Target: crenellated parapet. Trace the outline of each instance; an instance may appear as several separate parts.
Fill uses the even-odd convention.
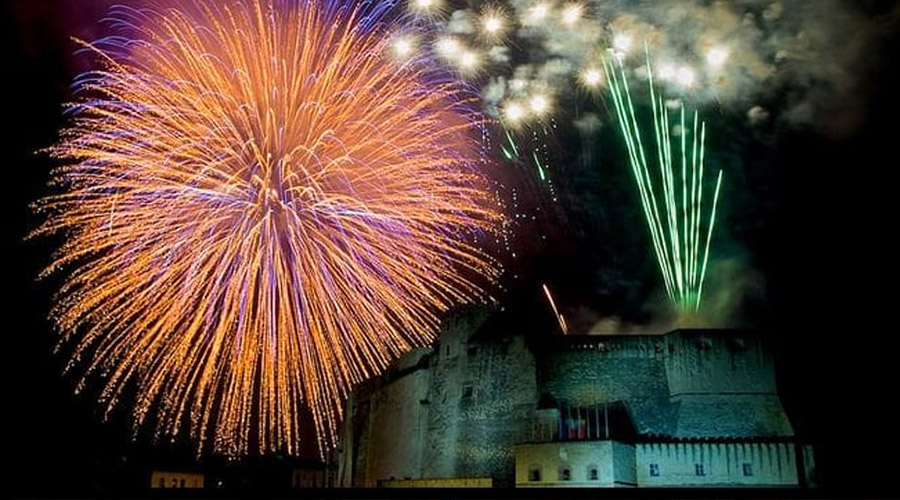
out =
[[[595,464],[598,484],[624,485],[677,484],[797,484],[793,432],[776,391],[772,357],[754,333],[730,330],[678,330],[662,335],[547,336],[535,342],[519,332],[485,331],[486,311],[475,308],[453,315],[432,347],[415,349],[400,359],[381,377],[360,386],[350,399],[341,461],[345,485],[405,484],[419,480],[491,478],[494,487],[529,482],[531,464],[521,464],[517,453],[528,453],[531,461],[541,462],[545,457],[555,464],[546,473],[564,483],[566,461],[557,457],[562,446],[572,458],[584,454],[586,462],[570,473],[592,486]],[[616,461],[602,464],[594,443],[613,442],[607,454]],[[661,480],[650,473],[650,463],[654,474],[664,469],[670,473]],[[705,476],[688,478],[700,470]]]

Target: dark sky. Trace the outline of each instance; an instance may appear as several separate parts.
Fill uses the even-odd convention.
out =
[[[827,136],[811,128],[774,128],[766,140],[742,132],[726,149],[735,155],[722,160],[738,165],[735,183],[729,188],[718,252],[731,257],[758,280],[762,290],[737,306],[734,322],[761,330],[776,347],[782,397],[797,429],[817,446],[817,461],[827,487],[857,495],[887,491],[896,463],[888,459],[897,431],[894,411],[897,377],[894,363],[897,328],[894,324],[897,222],[893,220],[896,178],[900,79],[897,68],[897,20],[873,56],[860,124],[842,137]],[[51,144],[64,121],[61,104],[71,98],[70,82],[87,66],[68,37],[91,39],[104,34],[98,21],[115,1],[5,0],[3,4],[4,94],[5,210],[4,234],[7,306],[3,366],[7,388],[4,400],[5,472],[22,496],[61,494],[132,485],[140,469],[153,461],[188,462],[186,449],[130,442],[124,421],[100,422],[96,406],[89,398],[72,395],[75,380],[60,375],[66,359],[53,353],[55,337],[45,316],[55,282],[37,283],[34,278],[49,258],[53,241],[22,241],[37,222],[27,205],[44,194],[51,162],[36,151]],[[565,310],[588,328],[598,319],[612,315],[632,324],[652,323],[655,270],[648,256],[628,180],[611,167],[586,177],[577,173],[578,135],[563,134],[550,145],[558,156],[560,204],[550,204],[545,218],[521,236],[549,235],[549,242],[523,244],[523,255],[513,267],[521,278],[507,280],[509,306],[541,300],[537,283],[551,282]],[[874,15],[898,10],[889,2],[860,2],[860,7]],[[718,118],[720,127],[737,127],[725,116]]]

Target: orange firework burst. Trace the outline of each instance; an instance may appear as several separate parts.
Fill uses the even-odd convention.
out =
[[[36,204],[48,215],[36,234],[63,233],[67,239],[45,273],[70,269],[50,314],[66,339],[74,340],[71,366],[85,357],[85,377],[96,372],[104,378],[101,400],[107,412],[122,398],[125,387],[135,387],[134,428],[155,413],[158,435],[189,430],[200,452],[211,436],[214,453],[245,454],[253,447],[297,453],[300,441],[300,405],[311,408],[320,451],[332,445],[344,398],[352,385],[378,371],[398,355],[433,338],[438,314],[454,304],[485,298],[473,275],[495,280],[500,266],[474,246],[477,234],[493,230],[500,216],[480,166],[478,120],[471,110],[471,95],[450,80],[437,79],[420,60],[400,63],[386,55],[392,35],[400,28],[377,4],[365,10],[327,3],[260,0],[248,3],[194,2],[189,10],[127,11],[121,17],[138,36],[109,39],[92,47],[102,60],[102,70],[87,75],[80,88],[91,96],[72,106],[75,120],[51,152],[68,163],[53,174],[60,192]]]

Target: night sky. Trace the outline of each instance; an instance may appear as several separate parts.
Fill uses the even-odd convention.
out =
[[[725,109],[708,117],[713,130],[728,132],[713,155],[729,172],[713,251],[720,257],[718,293],[741,289],[741,296],[723,299],[726,308],[715,322],[759,330],[775,348],[782,401],[801,439],[814,444],[823,487],[861,497],[886,491],[897,472],[891,444],[897,435],[896,400],[896,225],[893,219],[897,154],[900,75],[897,68],[900,2],[874,1],[852,2],[866,16],[883,20],[851,103],[852,121],[845,112],[831,117],[840,123],[798,126],[777,121],[753,129]],[[71,36],[89,40],[103,35],[102,18],[114,0],[3,0],[5,193],[6,323],[3,347],[6,389],[2,429],[6,435],[4,477],[17,496],[37,496],[134,489],[151,465],[190,466],[191,454],[186,445],[153,445],[143,436],[131,442],[128,421],[121,412],[104,424],[91,394],[73,395],[75,378],[61,375],[67,357],[53,352],[55,337],[46,315],[58,279],[35,281],[57,241],[23,239],[39,222],[27,205],[45,194],[51,160],[37,151],[52,144],[65,121],[61,104],[70,100],[72,78],[89,68],[87,58],[76,55]],[[497,297],[522,325],[546,312],[539,283],[549,283],[575,332],[655,331],[667,324],[660,316],[658,277],[618,136],[602,133],[586,147],[578,133],[561,117],[560,132],[547,142],[554,159],[558,202],[541,197],[541,188],[505,167],[503,182],[529,194],[531,207],[543,207],[539,217],[517,235],[517,258],[507,262],[510,270]],[[586,148],[599,160],[596,169],[582,168]],[[773,100],[791,97],[789,88]],[[271,459],[251,461],[257,466]]]

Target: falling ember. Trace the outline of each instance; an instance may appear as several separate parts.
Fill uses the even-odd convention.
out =
[[[480,117],[473,109],[476,99],[458,83],[416,65],[395,63],[388,55],[401,22],[388,19],[386,3],[351,9],[339,3],[260,1],[191,2],[185,10],[145,11],[118,10],[121,23],[135,30],[133,39],[110,38],[91,46],[103,64],[82,80],[81,89],[90,96],[70,107],[75,119],[50,152],[68,163],[53,173],[58,192],[34,205],[46,218],[33,235],[61,234],[67,238],[42,276],[64,270],[67,274],[50,315],[74,351],[69,367],[85,364],[85,374],[104,378],[101,400],[107,412],[133,393],[135,428],[154,414],[158,436],[188,431],[201,453],[210,439],[212,452],[239,456],[258,446],[259,451],[300,452],[301,404],[311,410],[320,453],[333,446],[344,397],[354,384],[377,372],[402,353],[434,338],[439,314],[455,304],[485,299],[482,287],[498,278],[498,265],[474,245],[478,235],[493,232],[501,218],[481,166]]]

